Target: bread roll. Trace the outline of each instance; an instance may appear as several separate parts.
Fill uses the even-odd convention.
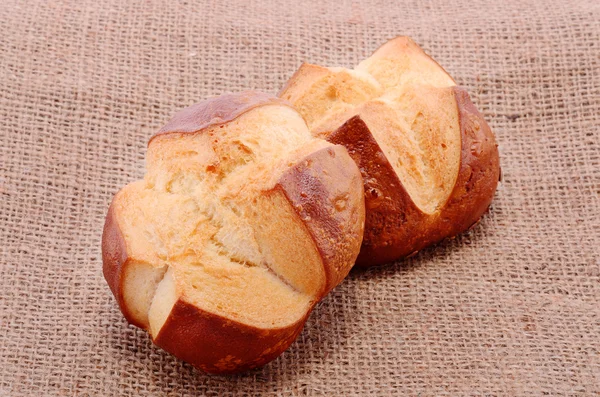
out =
[[[285,100],[257,92],[244,92],[210,99],[181,111],[150,140],[146,157],[147,171],[144,179],[129,184],[116,194],[108,211],[102,241],[104,275],[124,315],[129,322],[149,332],[155,344],[206,372],[232,373],[263,365],[281,354],[296,338],[314,305],[345,277],[353,265],[360,249],[364,224],[364,202],[360,172],[344,147],[312,137],[303,119]]]
[[[457,86],[452,78],[412,40],[406,37],[398,37],[386,43],[354,69],[332,68],[303,64],[278,95],[291,102],[306,120],[313,135],[345,146],[360,168],[363,177],[366,205],[365,234],[357,264],[364,266],[378,265],[415,253],[427,246],[466,230],[476,223],[491,203],[499,178],[500,171],[498,151],[494,136],[488,125],[472,103],[465,90]]]

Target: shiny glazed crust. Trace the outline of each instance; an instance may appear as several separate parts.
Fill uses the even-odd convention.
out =
[[[461,162],[458,177],[453,190],[446,204],[440,211],[433,214],[425,214],[414,203],[366,125],[359,116],[353,117],[329,136],[328,140],[346,147],[362,173],[365,193],[366,214],[365,231],[361,251],[357,259],[357,266],[367,266],[385,263],[414,253],[449,236],[459,234],[474,225],[485,212],[491,203],[500,176],[499,157],[494,137],[489,127],[471,101],[465,90],[458,87],[453,87],[458,107],[461,132]]]
[[[154,343],[181,359],[204,371],[212,373],[234,373],[261,366],[277,357],[295,340],[315,304],[321,299],[346,276],[354,263],[360,249],[364,224],[364,201],[361,191],[362,180],[357,168],[344,147],[323,142],[291,158],[291,164],[279,176],[271,189],[263,192],[264,196],[275,195],[283,196],[293,210],[293,225],[309,235],[319,255],[325,278],[322,286],[315,286],[310,302],[303,314],[286,326],[260,327],[233,319],[227,314],[205,310],[192,304],[186,296],[178,296],[159,332],[153,336]],[[201,134],[212,126],[227,123],[258,107],[272,104],[285,105],[286,101],[261,93],[247,92],[218,97],[193,106],[179,113],[150,140],[165,134]],[[148,330],[148,325],[136,321],[124,297],[124,274],[134,263],[122,227],[123,219],[116,204],[118,193],[107,213],[102,240],[103,270],[105,278],[127,320],[134,325]],[[288,283],[280,274],[282,283]]]
[[[486,211],[492,200],[500,175],[499,155],[494,135],[481,114],[474,106],[465,90],[457,86],[453,79],[413,41],[406,37],[396,37],[378,48],[372,56],[359,64],[355,69],[329,68],[304,63],[294,74],[278,94],[293,104],[306,119],[313,135],[346,147],[359,167],[363,178],[366,208],[365,233],[357,266],[371,266],[383,264],[413,254],[430,245],[463,232],[473,226]],[[419,100],[427,101],[428,93],[444,92],[453,90],[452,110],[447,105],[450,101],[442,103],[444,113],[452,113],[456,123],[456,160],[452,164],[455,183],[446,185],[446,194],[433,211],[424,211],[417,203],[398,173],[398,166],[394,167],[386,154],[396,150],[387,143],[387,151],[372,128],[381,128],[382,122],[376,125],[374,121],[382,119],[382,115],[374,113],[372,104],[384,107],[393,102],[394,98],[402,98],[403,92],[415,92]],[[398,65],[399,75],[392,74],[394,64]],[[379,75],[369,74],[379,66]],[[434,162],[443,160],[433,157]]]

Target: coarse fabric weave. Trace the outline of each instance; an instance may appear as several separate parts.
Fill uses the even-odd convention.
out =
[[[302,1],[50,0],[0,0],[0,396],[268,396],[272,395],[541,396],[600,395],[600,2],[545,0]],[[426,250],[415,257],[375,269],[355,271],[316,308],[297,341],[280,358],[260,369],[236,376],[207,376],[152,345],[146,333],[126,324],[102,276],[100,243],[104,217],[111,199],[120,187],[143,176],[147,140],[179,109],[213,95],[249,89],[276,93],[302,62],[351,67],[391,37],[409,34],[466,88],[496,134],[500,149],[503,178],[490,211],[473,231]]]

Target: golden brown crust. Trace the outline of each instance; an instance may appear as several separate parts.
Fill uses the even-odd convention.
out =
[[[129,261],[126,243],[119,226],[115,212],[114,204],[111,204],[106,217],[102,238],[102,246],[103,274],[123,314],[129,323],[141,328],[144,328],[143,324],[138,323],[129,312],[124,300],[123,289],[123,276]]]
[[[369,266],[381,264],[409,255],[443,239],[460,233],[471,227],[489,207],[499,179],[499,156],[494,136],[488,125],[472,103],[465,89],[453,87],[459,118],[461,137],[461,163],[455,186],[446,204],[435,214],[424,214],[414,203],[365,123],[356,115],[329,136],[330,142],[344,145],[361,170],[364,183],[366,212],[365,231],[362,248],[357,260],[358,266]]]
[[[274,104],[280,105],[291,106],[286,100],[264,93],[257,91],[245,91],[240,93],[226,94],[211,98],[188,107],[180,111],[163,127],[154,135],[149,140],[148,145],[158,136],[173,133],[195,133],[213,126],[227,123],[235,119],[241,115],[257,107]]]
[[[342,146],[334,145],[317,151],[306,157],[283,174],[276,187],[281,189],[310,233],[321,256],[327,280],[322,297],[343,280],[350,270],[361,244],[363,232],[364,207],[362,194],[351,194],[361,190],[361,182],[356,165]]]
[[[304,317],[288,327],[283,328],[265,329],[256,328],[197,308],[179,299],[173,308],[165,324],[153,342],[175,356],[206,372],[213,373],[235,373],[264,365],[278,356],[293,342],[301,330],[313,307],[309,309]],[[125,241],[118,223],[113,204],[111,205],[106,218],[102,241],[103,269],[104,276],[124,316],[129,323],[145,330],[144,325],[136,321],[129,311],[123,297],[123,275],[129,260]]]
[[[360,194],[350,195],[346,192],[361,191],[361,180],[355,164],[342,146],[334,145],[318,150],[306,156],[284,172],[273,190],[280,190],[288,200],[298,216],[298,227],[306,228],[311,235],[322,258],[327,280],[323,288],[315,297],[314,305],[347,275],[360,248],[364,214],[364,205]],[[282,353],[295,339],[305,323],[312,306],[304,317],[287,327],[267,329],[254,327],[198,308],[180,299],[175,305],[154,342],[159,346],[183,360],[206,372],[215,373],[235,373],[264,365]],[[356,219],[349,229],[346,225],[350,218]],[[343,204],[336,200],[344,200]],[[353,199],[353,203],[346,202]]]
[[[381,45],[370,57],[362,61],[353,69],[371,76],[382,86],[383,92],[377,98],[349,101],[356,107],[340,105],[339,92],[351,92],[364,78],[332,80],[322,84],[322,75],[327,71],[333,75],[344,69],[330,69],[304,64],[291,78],[278,94],[292,102],[305,117],[314,136],[324,137],[331,142],[344,145],[359,166],[364,182],[366,210],[365,233],[357,264],[364,266],[386,263],[411,254],[446,237],[453,236],[471,227],[487,209],[494,194],[500,172],[498,154],[493,134],[481,115],[474,107],[465,91],[457,87],[454,81],[435,60],[428,55],[409,37],[399,36]],[[451,140],[439,144],[439,140],[416,143],[428,152],[423,164],[433,164],[424,175],[416,165],[410,152],[415,146],[397,146],[386,127],[385,117],[393,118],[392,104],[397,100],[416,100],[400,94],[408,87],[421,87],[422,102],[404,104],[417,114],[410,122],[418,129],[406,132],[408,137],[415,133],[423,135],[422,131],[434,131],[417,123],[419,106],[431,107],[432,120],[449,116],[453,121],[452,130],[445,129],[445,122],[429,121],[436,123],[434,129],[441,129],[438,138]],[[433,104],[439,93],[449,103],[439,110]],[[391,112],[385,116],[372,103],[388,105]],[[422,186],[415,186],[416,180],[428,182]],[[429,175],[432,179],[411,177]],[[439,161],[450,161],[441,167]],[[371,132],[363,120],[375,130]],[[447,108],[456,105],[456,109]]]
[[[364,235],[360,254],[357,259],[357,265],[361,266],[385,263],[402,256],[405,249],[406,239],[420,229],[420,215],[416,218],[413,214],[422,214],[413,203],[394,170],[377,142],[360,116],[354,116],[329,136],[328,140],[333,143],[344,145],[360,169],[363,179],[366,211]]]
[[[486,121],[472,102],[466,90],[460,87],[453,87],[457,104],[461,134],[461,165],[458,177],[453,191],[446,205],[447,211],[456,221],[450,235],[457,234],[470,228],[483,214],[491,204],[500,176],[500,167],[499,154],[494,135]]]
[[[286,83],[280,90],[276,96],[283,98],[283,94],[287,91],[291,89],[292,92],[296,92],[297,86],[305,77],[309,76],[314,79],[326,76],[331,73],[329,69],[325,67],[318,65],[303,62],[296,72],[294,73]],[[294,102],[293,98],[289,101]]]
[[[423,50],[411,37],[399,35],[393,38],[381,45],[372,53],[371,57],[385,57],[385,55],[391,55],[393,56],[398,53],[414,52],[427,58],[432,63],[445,73],[450,80],[455,81],[437,61]]]
[[[348,191],[361,191],[361,181],[355,164],[342,146],[335,145],[324,148],[310,154],[285,171],[273,190],[280,190],[288,200],[298,216],[298,227],[305,227],[312,237],[323,261],[328,282],[315,298],[314,305],[345,277],[350,270],[360,248],[364,215],[364,206],[361,195],[347,195]],[[168,352],[204,371],[212,373],[235,373],[264,365],[282,353],[295,339],[305,323],[312,306],[304,317],[286,328],[261,329],[197,308],[181,299],[175,305],[154,342]],[[346,225],[351,218],[357,219],[349,229]],[[354,204],[345,202],[354,199]]]
[[[298,227],[307,230],[321,257],[326,276],[326,283],[321,282],[309,296],[305,296],[307,309],[298,320],[294,318],[284,326],[258,327],[227,317],[227,313],[216,312],[194,306],[191,299],[177,289],[173,307],[167,306],[166,321],[156,327],[154,342],[160,347],[200,369],[212,373],[234,373],[263,365],[282,353],[297,337],[314,305],[347,275],[359,251],[364,223],[364,202],[361,193],[361,180],[356,166],[343,147],[321,141],[317,144],[308,144],[296,151],[300,159],[289,164],[273,188],[262,192],[266,195],[274,192],[281,193],[294,209],[293,218],[297,218]],[[200,134],[211,126],[226,123],[258,106],[288,103],[282,100],[262,93],[241,93],[213,99],[186,109],[175,116],[158,134],[183,133]],[[122,208],[116,204],[116,195],[107,215],[102,244],[105,277],[123,313],[129,322],[141,328],[147,328],[134,319],[126,305],[124,291],[125,268],[134,264],[117,218],[123,215]],[[280,276],[283,282],[293,287]],[[170,280],[165,276],[164,283]]]
[[[302,329],[308,314],[289,327],[269,329],[260,329],[201,310],[180,299],[174,306],[168,318],[155,339],[154,343],[179,358],[206,372],[220,374],[235,373],[262,366],[280,355],[296,338]]]

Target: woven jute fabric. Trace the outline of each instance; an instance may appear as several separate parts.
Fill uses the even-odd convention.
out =
[[[313,1],[37,0],[1,0],[0,13],[0,396],[72,396],[363,395],[452,396],[599,395],[600,385],[600,1],[544,0]],[[100,240],[104,218],[112,196],[127,183],[143,177],[146,142],[177,110],[211,96],[250,88],[275,93],[303,61],[326,65],[353,66],[390,37],[409,34],[466,88],[496,134],[500,149],[503,178],[490,211],[474,230],[397,263],[365,271],[355,271],[316,308],[298,339],[280,358],[260,369],[236,376],[207,376],[152,345],[146,333],[126,324],[102,276]]]

